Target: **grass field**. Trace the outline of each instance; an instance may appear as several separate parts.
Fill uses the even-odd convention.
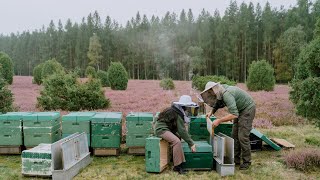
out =
[[[257,105],[257,113],[254,124],[262,132],[269,137],[283,138],[296,145],[296,149],[300,149],[308,147],[319,148],[319,144],[312,145],[306,142],[306,138],[313,139],[320,139],[320,130],[294,114],[294,106],[289,100],[288,93],[290,89],[287,85],[277,85],[274,91],[270,92],[250,92],[254,99]],[[125,148],[119,157],[93,157],[93,162],[79,174],[74,179],[218,179],[221,177],[214,171],[191,171],[184,175],[179,175],[173,172],[170,167],[160,174],[150,174],[145,172],[144,156],[133,156],[125,154]],[[194,96],[195,91],[191,90],[191,82],[175,81],[176,89],[172,91],[164,91],[159,86],[159,81],[134,81],[130,80],[127,91],[113,91],[106,89],[106,96],[112,101],[112,108],[99,111],[123,111],[125,114],[131,111],[143,111],[156,112],[169,105],[173,101],[178,100],[178,97],[183,94]],[[289,150],[274,151],[269,149],[264,149],[263,151],[253,152],[252,157],[253,163],[250,169],[245,171],[239,171],[237,166],[235,176],[223,178],[227,179],[320,179],[320,169],[308,172],[304,172],[289,168],[285,165],[284,160],[285,155],[288,154]],[[36,98],[39,94],[40,87],[31,83],[31,77],[14,77],[14,83],[11,88],[15,96],[15,105],[20,107],[20,111],[35,111],[39,110],[35,106]],[[21,176],[21,156],[0,156],[0,180],[5,179],[28,179]],[[245,84],[238,84],[240,88],[246,89]],[[223,115],[224,111],[217,113],[217,117]]]

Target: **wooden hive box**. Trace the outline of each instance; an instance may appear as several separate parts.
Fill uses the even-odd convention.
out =
[[[167,166],[169,161],[169,155],[168,157],[169,151],[169,146],[168,142],[160,138],[156,137],[150,137],[146,139],[145,161],[146,171],[149,172],[159,173],[163,171]]]

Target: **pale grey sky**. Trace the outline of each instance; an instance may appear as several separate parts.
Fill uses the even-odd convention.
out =
[[[56,25],[60,18],[64,24],[69,17],[74,22],[81,22],[82,17],[86,17],[91,12],[97,10],[100,15],[103,23],[106,16],[108,15],[120,23],[124,24],[139,11],[141,15],[146,13],[149,18],[153,14],[162,17],[167,11],[180,13],[182,9],[188,10],[190,7],[196,17],[201,11],[204,8],[212,14],[216,8],[218,9],[222,15],[230,2],[229,0],[0,0],[0,34],[9,34],[12,32],[16,33],[17,31],[21,32],[25,30],[29,30],[40,29],[43,25],[47,26],[52,19]],[[276,7],[279,8],[282,4],[286,8],[296,5],[296,0],[268,0],[272,7]],[[243,1],[247,3],[253,2],[255,6],[258,2],[263,6],[266,4],[267,0],[237,0],[239,6]]]

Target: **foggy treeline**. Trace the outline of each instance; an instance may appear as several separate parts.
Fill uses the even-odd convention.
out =
[[[0,51],[4,51],[12,58],[16,75],[32,75],[33,68],[38,64],[47,60],[55,58],[69,71],[79,67],[83,72],[89,64],[88,54],[90,38],[95,35],[100,39],[95,43],[100,43],[102,59],[98,62],[100,70],[106,70],[112,61],[121,61],[132,79],[159,79],[165,77],[170,77],[177,80],[189,80],[193,74],[206,75],[223,75],[233,80],[242,82],[246,79],[249,66],[252,61],[266,59],[275,69],[278,81],[287,81],[291,79],[294,69],[294,64],[302,47],[313,38],[313,31],[317,20],[320,16],[320,1],[297,0],[296,6],[287,9],[281,8],[274,8],[268,3],[264,5],[249,3],[243,3],[239,4],[235,1],[231,1],[225,12],[203,10],[196,18],[191,9],[182,10],[179,14],[168,12],[162,17],[152,16],[148,17],[139,13],[124,25],[121,25],[108,16],[102,19],[97,11],[83,18],[81,22],[73,22],[69,19],[63,25],[61,21],[56,23],[52,21],[47,25],[38,30],[15,33],[8,35],[0,35]]]

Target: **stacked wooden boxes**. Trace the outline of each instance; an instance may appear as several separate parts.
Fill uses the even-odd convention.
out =
[[[88,144],[89,148],[91,145],[91,137],[90,139],[91,131],[91,121],[94,115],[96,115],[96,113],[94,112],[73,112],[66,115],[62,116],[62,136],[63,138],[68,136],[74,133],[78,132],[80,133],[85,132],[87,136]]]
[[[40,144],[41,143],[52,143],[60,139],[61,137],[61,123],[60,112],[36,112],[38,113],[34,113],[23,116],[23,126],[24,140],[24,144],[27,148],[34,147]]]
[[[48,177],[52,175],[53,165],[53,163],[51,151],[51,144],[39,144],[39,145],[33,148],[28,150],[24,150],[22,153],[22,174],[26,176],[48,176]]]
[[[196,117],[191,117],[191,121],[189,125],[189,132],[191,136],[194,141],[205,141],[209,142],[210,140],[210,135],[207,129],[207,124],[205,115],[201,115]],[[220,125],[214,129],[215,133],[219,133],[220,132],[225,134],[229,136],[231,136],[233,124],[229,122],[225,123],[220,123]],[[217,120],[216,119],[216,117],[212,116],[210,117],[211,121]]]
[[[120,149],[122,130],[122,113],[120,112],[108,112],[104,113],[98,113],[92,118],[91,125],[91,146],[93,149],[94,155],[119,155]]]
[[[169,162],[169,143],[161,138],[155,137],[150,137],[146,139],[145,154],[145,161],[146,171],[149,172],[159,173],[163,171],[167,166]]]
[[[194,141],[194,142],[196,146],[196,152],[192,153],[190,148],[186,142],[183,142],[182,145],[186,161],[186,162],[182,164],[182,167],[186,169],[199,170],[212,170],[213,168],[213,157],[212,146],[206,141]]]
[[[10,112],[5,114],[0,115],[0,154],[20,154],[23,143],[23,115],[27,115],[32,113],[22,112]]]
[[[146,142],[146,138],[153,134],[153,130],[152,126],[153,120],[153,115],[152,113],[144,112],[137,112],[133,113],[129,113],[126,117],[126,127],[127,131],[126,138],[126,146],[129,148],[128,153],[131,154],[139,154],[144,155],[145,153],[145,149],[144,149]]]

